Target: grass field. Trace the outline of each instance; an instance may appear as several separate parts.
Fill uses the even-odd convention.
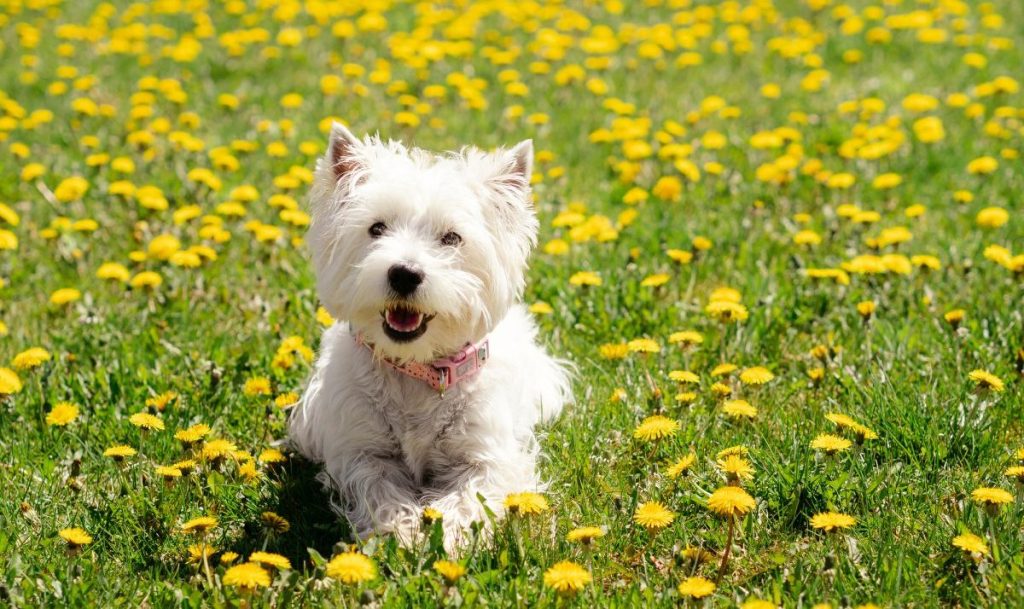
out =
[[[1024,217],[1022,213],[1024,3],[945,0],[693,0],[366,1],[165,0],[149,3],[0,0],[0,603],[29,607],[368,606],[839,607],[1024,606]],[[494,544],[478,544],[446,569],[436,534],[411,550],[385,538],[357,544],[304,463],[283,445],[288,408],[301,390],[323,326],[304,243],[305,192],[333,116],[353,128],[440,149],[511,144],[530,136],[538,149],[534,190],[542,227],[526,297],[552,351],[577,363],[576,405],[544,432],[547,509],[499,524]],[[376,567],[372,579],[345,584],[327,562],[350,549],[365,553]],[[559,592],[550,568],[563,560],[587,571],[561,581],[580,590]],[[571,529],[598,526],[604,534],[588,544],[566,540]]]

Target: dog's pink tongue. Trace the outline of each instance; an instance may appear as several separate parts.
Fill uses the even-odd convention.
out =
[[[421,313],[399,309],[388,310],[386,314],[386,322],[393,328],[401,332],[410,332],[415,330],[420,326],[423,316]]]

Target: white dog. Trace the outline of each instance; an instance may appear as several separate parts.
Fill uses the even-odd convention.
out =
[[[567,370],[535,343],[536,326],[520,302],[528,258],[539,228],[531,202],[532,141],[524,141],[510,151],[484,152],[470,147],[456,154],[438,155],[374,137],[360,140],[339,124],[334,124],[327,153],[318,164],[311,199],[313,218],[308,235],[321,302],[339,322],[325,331],[315,371],[289,426],[292,443],[307,458],[325,464],[321,480],[342,495],[336,508],[348,518],[358,536],[390,531],[406,543],[415,539],[426,506],[442,513],[446,546],[453,550],[466,540],[466,530],[474,521],[487,521],[481,498],[500,517],[507,494],[541,488],[533,426],[556,416],[571,397]]]

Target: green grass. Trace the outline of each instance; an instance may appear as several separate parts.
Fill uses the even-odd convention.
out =
[[[466,3],[487,9],[461,55],[410,68],[402,58],[398,35],[439,18],[427,37],[442,40],[452,19],[474,12],[452,2],[442,14],[403,1],[386,8],[387,31],[332,37],[334,23],[361,18],[357,3],[292,5],[296,11],[218,2],[194,11],[184,3],[113,4],[107,28],[94,23],[75,40],[58,39],[59,26],[98,20],[97,2],[4,4],[0,24],[0,198],[20,220],[0,219],[19,244],[0,253],[0,367],[30,347],[44,347],[53,358],[38,368],[17,371],[24,388],[0,401],[0,599],[15,606],[293,606],[377,604],[384,606],[676,606],[678,582],[695,573],[716,580],[718,563],[694,567],[679,554],[688,545],[722,554],[728,526],[705,507],[708,495],[725,483],[715,455],[728,446],[745,445],[756,474],[745,486],[758,504],[738,525],[731,559],[708,605],[726,607],[761,598],[783,606],[1018,606],[1024,596],[1024,493],[1005,472],[1024,443],[1022,276],[983,255],[990,244],[1024,255],[1021,160],[1024,101],[1016,90],[986,96],[984,83],[1020,73],[1024,10],[1019,2],[965,3],[958,24],[952,2],[848,3],[866,21],[862,30],[844,35],[835,3],[766,2],[626,2],[620,15],[609,2],[547,3]],[[380,577],[355,589],[325,579],[323,562],[353,539],[315,480],[316,468],[295,456],[249,483],[231,458],[165,485],[153,468],[188,457],[172,433],[200,421],[253,456],[285,438],[286,412],[272,403],[277,394],[301,391],[309,365],[280,370],[271,365],[282,339],[297,335],[315,349],[321,327],[301,227],[285,223],[267,200],[284,191],[302,203],[305,185],[285,190],[273,178],[315,162],[298,144],[326,140],[318,125],[327,116],[341,116],[354,128],[441,149],[508,144],[530,137],[553,158],[538,164],[537,205],[543,226],[525,301],[550,303],[554,313],[537,316],[550,350],[577,363],[576,404],[543,433],[549,513],[499,524],[494,544],[479,544],[460,558],[469,573],[448,592],[430,565],[443,554],[435,537],[410,550],[382,538],[361,546],[378,564]],[[575,204],[616,221],[626,192],[680,173],[656,153],[666,120],[681,122],[696,166],[718,161],[725,171],[683,183],[677,202],[650,197],[615,240],[576,242],[552,220]],[[294,566],[250,598],[221,583],[220,553],[261,550],[283,553]],[[722,362],[770,368],[776,378],[760,388],[724,380],[760,411],[753,422],[730,422],[712,392],[711,368]],[[870,254],[937,255],[941,270],[850,275],[849,285],[804,277],[805,268],[830,267]],[[611,96],[636,105],[630,119],[650,118],[650,128],[633,136],[654,147],[629,184],[615,170],[625,153],[620,142],[592,142],[589,134],[606,127],[621,141],[626,131],[604,101]],[[609,86],[606,95],[593,94],[584,82],[556,83],[558,70],[589,59],[580,42],[606,24],[623,42],[605,68],[584,68]],[[195,203],[210,215],[242,183],[259,189],[244,218],[222,216],[228,242],[204,239],[199,218],[176,225],[173,210]],[[759,181],[756,169],[787,152],[752,148],[751,135],[787,125],[801,134],[796,168],[785,185]],[[195,269],[128,257],[165,232],[184,245],[211,245],[218,257]],[[873,429],[879,437],[830,458],[810,449],[812,438],[836,429],[824,416],[843,412]],[[208,151],[236,140],[258,142],[233,171],[213,169],[224,185],[216,193],[186,177],[190,169],[213,166]],[[870,30],[911,11],[933,11],[946,43],[922,44],[913,29],[892,29],[888,44],[869,43]],[[562,559],[585,565],[595,578],[576,600],[560,599],[543,585],[543,571]],[[178,80],[188,99],[179,105],[156,93],[151,116],[131,120],[132,99],[145,75]],[[220,522],[205,540],[217,549],[209,572],[190,562],[182,522],[207,513]],[[899,143],[879,159],[843,158],[841,145],[886,120]],[[803,35],[816,39],[812,52],[830,76],[819,92],[800,87],[812,67],[770,49]],[[422,91],[459,72],[483,79],[486,108],[471,109],[452,85],[443,99],[427,100]],[[750,318],[725,326],[704,313],[712,289],[738,289]],[[95,277],[99,265],[108,261],[162,274],[164,284],[150,291]],[[117,179],[160,187],[170,206],[157,212],[107,191]],[[677,520],[652,539],[631,521],[639,502],[665,502]],[[160,413],[167,430],[143,433],[127,421],[153,396],[171,390],[179,396]],[[680,421],[679,433],[653,446],[632,438],[637,423],[656,412]],[[400,81],[431,108],[419,127],[396,125]],[[202,52],[186,63],[164,54],[195,26],[207,14],[216,34],[197,33]],[[646,337],[658,341],[660,353],[604,360],[599,347]],[[810,527],[810,517],[827,509],[851,514],[858,524],[842,534],[826,535]],[[810,159],[857,178],[850,190],[836,190],[799,170]],[[990,517],[969,495],[982,485],[1006,488],[1016,501]],[[264,28],[270,37],[231,57],[218,35],[245,28]],[[702,376],[694,403],[678,404],[668,371],[686,368]],[[106,52],[131,23],[162,24],[130,53]],[[950,543],[966,530],[984,537],[992,553],[976,565]],[[335,96],[321,94],[320,79],[350,63],[366,67]],[[914,239],[873,252],[865,240],[895,225],[908,227]],[[930,145],[917,140],[912,124],[924,115],[941,118],[946,138]],[[604,525],[608,533],[589,551],[563,540],[568,529]],[[51,196],[60,181],[75,174],[90,182],[85,196],[61,203]],[[46,414],[61,400],[79,405],[80,417],[65,428],[45,425]],[[86,163],[95,152],[134,159],[131,176]],[[95,540],[73,556],[57,533],[68,526],[85,528]],[[685,266],[668,259],[666,248],[688,250],[697,235],[714,244]],[[872,117],[839,111],[842,101],[881,98],[886,108]],[[629,24],[668,28],[677,43],[652,59],[645,44],[658,32]],[[113,107],[113,117],[77,115],[70,102],[82,96]],[[205,151],[182,151],[155,119],[202,140]],[[992,205],[1009,211],[1009,221],[997,229],[978,226],[976,214]],[[665,464],[692,451],[698,457],[691,474],[673,482]],[[281,228],[281,239],[259,243],[244,226],[252,219]],[[985,369],[1005,381],[1003,392],[978,390],[967,376]],[[704,344],[684,352],[667,337],[684,328],[702,332]],[[917,114],[900,103],[913,92],[936,96],[939,107]],[[716,48],[746,20],[750,52]],[[499,74],[510,67],[530,89],[522,98],[506,93]],[[880,214],[866,225],[836,215],[844,202]],[[259,522],[266,510],[288,519],[290,531],[269,536]],[[696,114],[709,96],[719,96],[740,115]],[[245,396],[242,387],[253,376],[272,379],[272,396]],[[305,39],[294,49],[273,42],[284,26],[302,29]],[[568,278],[583,269],[601,274],[601,287],[573,287]],[[993,174],[971,175],[966,166],[981,155],[999,159]],[[140,452],[120,466],[102,452],[123,442]],[[81,299],[60,307],[48,301],[55,289],[79,289]],[[98,222],[92,233],[61,228],[58,217]],[[890,171],[903,178],[891,191],[872,188],[872,179]],[[800,228],[815,230],[823,240],[811,248],[792,243]],[[542,246],[557,237],[572,242],[565,256],[545,254]],[[725,134],[728,145],[715,151],[700,143],[709,130]],[[136,130],[155,134],[149,152],[126,140]],[[32,128],[20,119],[44,108],[53,120]],[[953,93],[967,93],[975,116],[946,101]],[[677,55],[699,51],[702,65],[677,68]],[[957,331],[942,316],[956,307],[967,312]],[[808,354],[820,344],[839,351],[825,363]],[[391,63],[387,83],[371,77],[382,57]],[[217,105],[221,92],[241,98],[237,111]],[[493,51],[516,50],[510,65],[495,65]],[[640,286],[655,272],[670,275],[661,288]],[[282,95],[301,93],[301,108],[281,108]],[[855,308],[867,299],[878,306],[869,322]],[[985,54],[985,67],[964,65],[967,52]],[[777,100],[759,95],[766,82],[781,86]],[[200,116],[194,129],[177,123],[183,111]],[[39,178],[20,178],[31,162],[44,166]],[[568,45],[556,54],[550,34],[558,29]],[[285,142],[285,156],[267,155],[267,143]],[[913,203],[927,209],[919,219],[904,216]],[[545,60],[551,73],[533,73],[530,63]],[[863,53],[857,64],[843,61],[850,49]],[[817,384],[807,374],[819,366],[826,370]],[[34,49],[24,24],[39,29]],[[96,77],[77,91],[76,77]]]

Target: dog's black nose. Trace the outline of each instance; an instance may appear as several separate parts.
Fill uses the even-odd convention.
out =
[[[422,271],[399,264],[391,267],[388,272],[388,282],[391,289],[401,296],[406,297],[412,294],[423,281],[424,275]]]

